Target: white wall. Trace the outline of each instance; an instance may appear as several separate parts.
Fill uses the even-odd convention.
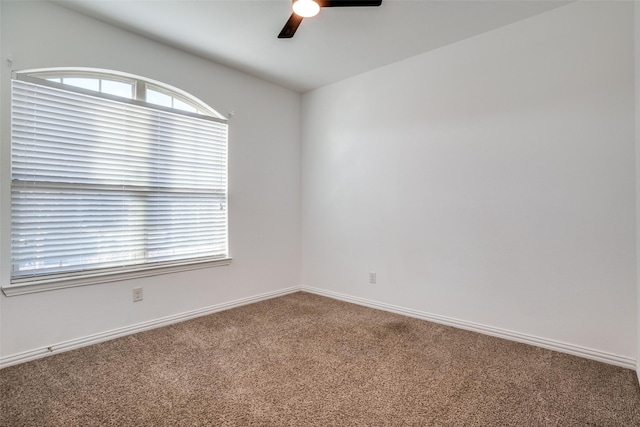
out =
[[[634,0],[634,31],[635,85],[635,149],[636,191],[635,195],[636,207],[636,273],[637,295],[637,355],[640,356],[640,251],[637,249],[640,248],[640,1]],[[636,357],[636,372],[640,382],[640,357]]]
[[[300,270],[300,94],[293,92],[88,18],[50,3],[1,1],[1,109],[1,202],[0,218],[2,237],[0,280],[5,285],[9,280],[10,165],[9,102],[10,72],[5,57],[13,56],[13,70],[62,66],[94,67],[118,70],[158,80],[190,92],[223,114],[236,111],[230,123],[229,151],[230,245],[233,262],[230,266],[213,268],[142,279],[0,298],[0,356],[5,357],[110,330],[299,285]],[[132,287],[144,286],[144,302],[132,303]]]
[[[580,2],[414,57],[303,95],[302,198],[303,262],[302,282],[305,286],[519,333],[624,358],[630,366],[636,358],[636,330],[633,23],[631,2]],[[368,271],[377,271],[377,285],[368,285]]]

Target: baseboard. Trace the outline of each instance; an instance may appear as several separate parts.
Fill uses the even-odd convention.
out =
[[[45,348],[36,349],[7,356],[0,358],[0,369],[10,366],[121,337],[203,316],[253,303],[301,291],[315,294],[364,306],[476,332],[484,334],[540,347],[635,370],[640,383],[640,372],[634,359],[597,350],[484,325],[397,306],[317,288],[305,286],[287,288],[244,298],[128,326],[75,339],[55,344]]]
[[[377,309],[450,326],[531,345],[606,363],[634,370],[637,372],[640,380],[640,374],[636,369],[636,360],[631,358],[575,345],[498,328],[415,310],[339,293],[322,289],[305,286],[301,286],[299,290],[319,295]]]
[[[300,291],[298,286],[284,289],[244,298],[178,314],[152,320],[87,336],[55,344],[45,348],[36,349],[7,356],[0,358],[0,369],[6,367],[41,358],[117,338],[199,317],[234,308]]]

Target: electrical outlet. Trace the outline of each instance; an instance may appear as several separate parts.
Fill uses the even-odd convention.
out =
[[[133,288],[133,302],[138,302],[143,300],[143,288]]]
[[[369,275],[369,283],[371,284],[375,284],[376,282],[376,273],[374,272],[370,272]]]

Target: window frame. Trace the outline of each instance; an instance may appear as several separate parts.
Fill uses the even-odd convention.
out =
[[[12,80],[23,81],[114,101],[205,120],[228,124],[228,120],[199,99],[179,89],[160,82],[138,76],[106,70],[72,68],[57,68],[52,69],[26,70],[12,73]],[[229,250],[229,218],[227,212],[226,237],[226,257],[216,257],[185,258],[175,260],[128,265],[117,269],[107,268],[97,268],[53,274],[44,273],[27,277],[12,278],[9,284],[1,287],[4,295],[11,296],[72,287],[119,281],[198,269],[229,265],[232,260]],[[66,77],[84,77],[133,83],[132,99],[47,80],[47,78],[63,78]],[[199,112],[195,113],[183,110],[171,108],[147,102],[143,99],[146,87],[163,92],[195,108]],[[228,204],[228,177],[225,195]],[[228,169],[228,157],[223,161]],[[13,106],[13,93],[9,102]],[[13,143],[12,131],[10,132],[12,147]],[[9,250],[13,251],[13,243]]]

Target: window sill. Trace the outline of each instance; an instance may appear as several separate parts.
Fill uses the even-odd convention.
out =
[[[231,265],[232,258],[223,258],[225,259],[202,260],[171,265],[138,267],[134,269],[96,273],[90,273],[60,277],[29,280],[4,286],[1,288],[4,295],[9,297],[13,296],[74,287],[98,284],[173,273],[192,270]]]

